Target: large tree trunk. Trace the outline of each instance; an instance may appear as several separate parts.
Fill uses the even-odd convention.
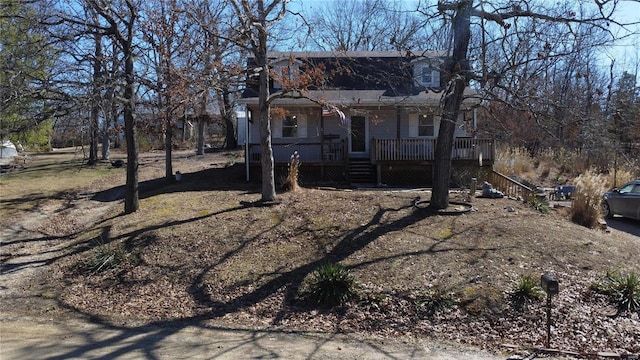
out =
[[[235,149],[238,145],[236,133],[236,126],[237,122],[233,105],[231,101],[229,92],[225,90],[222,97],[223,99],[224,118],[226,133],[226,149]]]
[[[109,122],[105,121],[105,126],[103,127],[102,136],[102,150],[101,148],[102,156],[102,160],[109,160],[110,156],[110,140],[108,130],[108,123]]]
[[[198,120],[198,124],[197,145],[197,149],[196,154],[199,155],[204,155],[205,135],[206,115],[201,115]]]
[[[266,18],[264,6],[264,1],[258,0],[258,10],[261,20],[261,25],[258,29],[258,47],[256,57],[258,67],[260,67],[259,80],[259,102],[258,107],[260,122],[261,154],[262,176],[262,201],[267,202],[275,200],[276,195],[275,186],[274,163],[273,153],[271,143],[271,135],[270,116],[268,100],[269,94],[269,82],[267,62],[267,45]]]
[[[127,162],[124,209],[125,214],[133,213],[139,209],[138,176],[138,155],[137,128],[135,116],[135,88],[133,50],[130,42],[123,45],[123,52],[125,56],[125,71],[126,83],[124,91],[124,97],[126,101],[124,105],[124,112],[125,134],[127,153]],[[131,35],[128,39],[132,39]]]
[[[446,209],[449,204],[449,187],[451,172],[452,149],[457,120],[463,98],[463,93],[466,86],[467,62],[467,54],[470,37],[470,11],[472,4],[472,0],[461,0],[452,24],[454,35],[454,47],[452,56],[449,60],[445,69],[447,82],[446,89],[442,97],[441,121],[435,153],[433,186],[430,207],[434,209]]]
[[[171,115],[169,110],[166,111],[165,128],[166,126],[165,133],[165,179],[169,182],[173,180],[172,155],[172,146],[173,128],[171,119]],[[170,100],[166,103],[169,104]]]
[[[95,49],[93,63],[93,87],[91,103],[92,103],[91,110],[91,117],[89,129],[90,133],[90,148],[88,164],[93,165],[98,162],[99,120],[99,113],[100,109],[99,105],[102,79],[101,68],[102,50],[102,46],[101,42],[102,36],[98,34],[94,36],[95,44]]]

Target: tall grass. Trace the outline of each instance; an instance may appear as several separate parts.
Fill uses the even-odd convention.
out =
[[[515,175],[530,180],[544,181],[548,180],[559,185],[570,183],[576,183],[576,178],[588,172],[606,174],[606,181],[605,188],[609,189],[614,187],[614,175],[615,177],[615,186],[619,186],[629,181],[640,177],[640,167],[632,161],[621,161],[616,170],[608,163],[604,163],[600,160],[594,159],[584,152],[562,148],[554,149],[550,148],[539,150],[532,156],[526,148],[520,147],[515,148],[501,147],[496,150],[496,157],[493,169],[505,175]]]
[[[284,187],[291,191],[296,191],[300,189],[299,182],[299,171],[301,163],[299,153],[296,151],[294,151],[290,158],[290,161],[288,165],[288,169],[286,178],[284,182]]]
[[[522,176],[532,171],[534,162],[527,149],[521,147],[513,148],[504,147],[496,150],[496,159],[494,163],[494,170],[505,175],[513,175]]]
[[[612,167],[608,168],[608,173],[606,177],[606,187],[609,188],[618,187],[627,182],[633,180],[637,178],[632,171],[625,169],[617,169],[617,171]]]
[[[602,196],[607,189],[607,176],[600,174],[593,169],[589,169],[576,179],[576,192],[572,195],[573,200],[570,212],[571,220],[576,223],[591,228],[596,227],[601,216],[601,202]]]

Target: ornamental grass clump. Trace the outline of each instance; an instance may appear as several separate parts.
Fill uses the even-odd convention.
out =
[[[429,316],[432,316],[438,313],[451,308],[455,305],[455,301],[451,293],[441,286],[435,286],[425,291],[421,291],[416,295],[415,305],[419,313],[424,313]]]
[[[633,272],[627,274],[623,274],[618,272],[612,272],[607,274],[601,282],[595,285],[595,290],[600,293],[606,295],[609,301],[612,305],[616,306],[618,313],[626,312],[627,311],[640,313],[640,276]]]
[[[341,265],[332,263],[327,263],[319,267],[314,271],[312,281],[310,287],[310,293],[311,297],[316,304],[328,308],[344,305],[346,302],[355,297],[355,290],[356,284],[354,279],[349,273],[347,269]]]
[[[511,304],[516,310],[521,311],[526,310],[530,304],[540,300],[543,296],[543,292],[538,283],[537,279],[530,275],[522,275],[513,286],[509,293],[509,300]]]
[[[288,167],[288,172],[286,182],[288,189],[292,191],[296,191],[300,189],[299,182],[299,171],[301,163],[300,160],[300,156],[297,150],[291,155],[290,161]]]
[[[500,148],[496,150],[496,158],[494,164],[494,169],[499,172],[506,175],[516,175],[520,176],[528,173],[533,170],[533,160],[526,148],[520,147],[515,148]]]
[[[606,189],[606,177],[590,169],[576,179],[576,189],[574,194],[572,194],[572,204],[570,212],[571,220],[575,223],[590,228],[595,228],[598,224],[598,222],[601,217],[601,205],[602,197]]]
[[[71,266],[78,272],[92,275],[120,268],[122,266],[135,263],[135,261],[131,255],[119,244],[105,243],[101,236],[93,240],[95,247],[92,251],[88,253],[88,257],[80,260]]]

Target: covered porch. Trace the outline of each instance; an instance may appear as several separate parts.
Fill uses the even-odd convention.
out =
[[[371,152],[371,161],[375,164],[381,162],[425,161],[433,161],[437,139],[415,139],[411,139],[372,139]],[[495,148],[493,140],[489,139],[465,138],[456,138],[453,143],[452,152],[452,160],[477,160],[481,158],[488,161],[492,161],[495,156]]]
[[[274,160],[275,164],[288,164],[296,151],[300,160],[304,164],[337,163],[348,164],[349,156],[347,142],[343,139],[338,141],[326,142],[272,143]],[[370,153],[370,160],[372,164],[394,162],[433,161],[436,143],[436,139],[375,139],[371,140]],[[452,160],[473,160],[478,161],[481,157],[483,161],[492,162],[495,157],[495,143],[492,139],[458,138],[453,141]],[[248,144],[248,158],[250,163],[259,164],[261,156],[260,144]]]

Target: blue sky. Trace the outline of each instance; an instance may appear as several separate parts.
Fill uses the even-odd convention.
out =
[[[615,60],[616,68],[624,67],[628,71],[637,71],[640,64],[640,34],[637,34],[635,36],[623,39],[618,42],[603,54],[603,58],[606,64],[610,63],[611,59]],[[624,23],[640,22],[640,2],[634,1],[620,1],[619,7],[614,16],[617,21]],[[628,30],[621,29],[619,35],[625,35],[632,31],[640,33],[640,24],[635,24],[634,26],[630,26]]]
[[[614,60],[616,72],[626,71],[633,72],[637,72],[640,66],[640,24],[636,24],[626,29],[615,29],[615,33],[621,37],[627,35],[631,32],[635,32],[639,34],[632,37],[628,37],[618,41],[612,46],[601,53],[601,67],[609,68],[611,61]],[[637,0],[621,0],[613,17],[620,23],[627,23],[640,22],[640,2]],[[290,4],[290,9],[297,11],[300,6],[309,7],[319,3],[324,3],[336,1],[337,0],[293,0]],[[404,3],[409,8],[414,8],[420,0],[389,0]],[[421,0],[422,4],[428,3],[435,4],[437,0]],[[595,0],[586,0],[591,3]],[[556,1],[554,0],[545,0],[548,1]]]

